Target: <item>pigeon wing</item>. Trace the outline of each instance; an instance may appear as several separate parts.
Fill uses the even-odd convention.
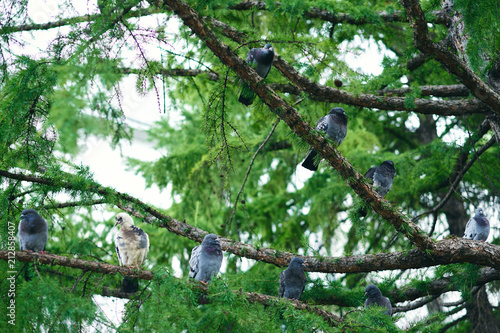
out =
[[[375,172],[376,172],[377,168],[378,167],[373,167],[371,168],[365,173],[364,177],[367,178],[371,179],[373,180]]]
[[[200,260],[201,252],[201,247],[199,244],[198,246],[194,247],[191,253],[191,256],[189,262],[190,268],[189,277],[191,278],[195,278],[199,271]]]
[[[472,217],[467,223],[464,234],[463,238],[468,239],[474,239],[475,233],[474,227],[476,222],[475,222]]]
[[[285,290],[286,286],[285,279],[285,271],[284,271],[280,274],[279,291],[279,296],[280,298],[284,297]]]

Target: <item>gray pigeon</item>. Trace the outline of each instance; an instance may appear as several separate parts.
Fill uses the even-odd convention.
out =
[[[486,218],[482,209],[478,208],[476,211],[475,216],[469,220],[466,226],[463,238],[482,241],[486,241],[489,235],[490,231],[490,225],[488,219]]]
[[[149,237],[143,230],[135,226],[132,218],[127,213],[119,213],[116,217],[116,221],[115,226],[120,224],[120,229],[115,238],[115,248],[118,256],[119,264],[123,266],[133,267],[139,269],[145,260],[149,249]],[[139,287],[138,279],[126,276],[125,276],[123,281],[121,290],[124,292],[129,293],[137,292]]]
[[[329,113],[329,114],[320,118],[315,128],[316,130],[321,131],[325,131],[326,133],[325,137],[332,139],[339,146],[344,139],[347,133],[347,123],[348,119],[344,109],[340,107],[334,107]],[[311,148],[310,148],[307,153],[306,157],[302,165],[305,168],[312,171],[316,171],[318,169],[318,165],[315,162],[315,157],[318,153]]]
[[[389,192],[392,187],[393,183],[393,179],[395,175],[396,170],[393,161],[389,160],[385,160],[380,166],[371,168],[365,173],[364,177],[372,180],[374,189],[380,196],[384,197]],[[358,212],[361,217],[365,217],[367,215],[367,211],[364,209],[360,209]]]
[[[381,307],[384,307],[388,310],[384,311],[384,313],[390,316],[392,316],[392,306],[390,300],[386,297],[384,297],[378,287],[374,285],[370,285],[366,287],[365,292],[365,296],[368,296],[364,303],[364,307],[366,308],[373,305],[377,305]]]
[[[274,57],[274,51],[272,45],[268,43],[262,48],[254,48],[249,51],[246,58],[246,62],[255,69],[255,70],[262,78],[266,78],[272,66],[273,61]],[[247,84],[243,84],[240,96],[238,101],[243,104],[247,106],[252,104],[255,97],[255,93]]]
[[[44,252],[47,243],[48,237],[48,225],[45,219],[44,219],[38,214],[36,210],[32,209],[27,209],[22,211],[21,218],[18,228],[18,235],[20,247],[21,250],[25,250],[39,252]]]
[[[306,283],[307,279],[303,269],[304,265],[304,261],[300,258],[296,257],[290,263],[287,269],[283,271],[280,275],[279,297],[283,298],[284,297],[290,299],[295,299],[299,300],[304,290]]]
[[[215,234],[207,234],[201,244],[193,248],[189,262],[190,268],[189,277],[206,283],[210,281],[212,277],[219,272],[223,259],[223,255],[220,243]]]

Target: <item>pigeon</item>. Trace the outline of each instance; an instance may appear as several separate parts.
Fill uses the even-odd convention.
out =
[[[223,256],[220,243],[215,234],[207,234],[201,244],[193,248],[189,262],[190,268],[189,277],[207,283],[211,280],[211,278],[219,272],[222,262]]]
[[[389,192],[392,187],[393,183],[393,179],[395,175],[396,170],[393,161],[389,160],[385,160],[380,166],[371,168],[365,173],[364,177],[372,180],[374,189],[380,196],[384,197]],[[361,217],[366,217],[367,213],[366,209],[362,208],[358,212]]]
[[[138,269],[141,267],[146,258],[149,248],[149,237],[143,230],[135,226],[131,217],[125,213],[119,213],[116,217],[116,221],[115,226],[120,224],[120,229],[115,238],[115,248],[118,256],[119,264],[122,266],[134,267]],[[122,292],[131,293],[137,292],[139,287],[138,279],[126,276],[125,276],[123,281],[121,290]]]
[[[249,51],[246,58],[246,62],[255,69],[256,72],[264,79],[266,78],[272,66],[273,61],[274,57],[274,52],[273,48],[271,44],[267,43],[263,48],[254,48]],[[247,84],[243,84],[243,86],[238,101],[246,106],[248,106],[252,104],[255,97],[255,93]]]
[[[339,146],[344,139],[347,133],[347,115],[344,109],[340,107],[336,107],[331,109],[328,115],[321,117],[316,125],[315,129],[319,131],[325,131],[326,133],[325,137],[332,139]],[[315,157],[318,153],[311,148],[310,148],[307,153],[306,157],[302,164],[303,167],[311,171],[315,171],[318,169],[318,165],[315,162]]]
[[[22,211],[21,220],[18,227],[18,235],[20,247],[21,250],[33,251],[38,252],[44,252],[47,243],[48,237],[48,225],[45,219],[44,219],[38,214],[36,210],[32,209],[26,209]]]
[[[304,265],[304,262],[301,258],[295,257],[290,263],[287,269],[283,271],[280,275],[279,296],[281,298],[285,297],[286,298],[299,300],[304,290],[307,279],[303,269]]]
[[[368,296],[364,303],[364,307],[366,308],[375,304],[379,306],[384,307],[387,309],[384,313],[390,316],[392,316],[392,308],[390,300],[386,297],[384,297],[378,287],[374,285],[370,285],[366,287],[365,292],[365,296]]]
[[[469,220],[466,226],[463,238],[482,241],[486,241],[489,235],[490,231],[490,225],[488,219],[486,218],[482,209],[478,208],[476,211],[475,216]]]

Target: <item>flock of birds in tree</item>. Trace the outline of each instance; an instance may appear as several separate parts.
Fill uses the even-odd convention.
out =
[[[140,269],[146,259],[150,244],[148,235],[141,229],[135,226],[131,217],[125,213],[119,213],[116,217],[116,223],[120,228],[115,238],[115,247],[120,265]],[[218,274],[222,263],[223,252],[216,234],[207,234],[201,244],[193,248],[189,262],[190,268],[189,277],[200,281],[205,284],[211,281],[212,277]],[[33,208],[22,211],[18,234],[20,249],[29,251],[44,252],[48,238],[48,224]],[[280,274],[279,287],[279,297],[299,300],[305,288],[307,280],[304,270],[305,263],[302,258],[296,257],[290,261],[288,268]],[[347,135],[347,115],[342,107],[335,107],[325,116],[320,118],[316,126],[316,130],[324,132],[325,137],[334,141],[338,147]],[[365,177],[371,180],[375,189],[380,196],[384,197],[391,189],[396,170],[393,162],[389,160],[383,162],[380,166],[371,168],[366,172]],[[271,44],[267,44],[262,48],[253,48],[248,52],[247,61],[263,79],[270,71],[274,56],[274,51]],[[474,216],[468,221],[463,238],[486,242],[490,231],[490,225],[481,208],[478,208]],[[384,313],[392,316],[392,307],[389,299],[383,296],[378,287],[374,285],[368,285],[365,291],[366,300],[364,306],[378,305],[385,308]],[[312,171],[318,170],[318,163],[317,152],[310,148],[301,166]],[[255,94],[249,86],[244,84],[238,101],[247,106],[253,103]],[[138,292],[138,278],[132,278],[125,276],[120,290],[129,293]],[[363,218],[368,212],[362,207],[358,212]]]

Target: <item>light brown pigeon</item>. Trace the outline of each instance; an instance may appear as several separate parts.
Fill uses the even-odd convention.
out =
[[[120,224],[120,229],[115,238],[115,246],[120,265],[129,267],[140,268],[145,260],[149,249],[149,237],[143,230],[135,226],[131,217],[125,213],[119,213],[116,217],[116,221],[115,226]],[[130,293],[138,291],[138,278],[132,278],[125,276],[123,282],[122,291]]]

